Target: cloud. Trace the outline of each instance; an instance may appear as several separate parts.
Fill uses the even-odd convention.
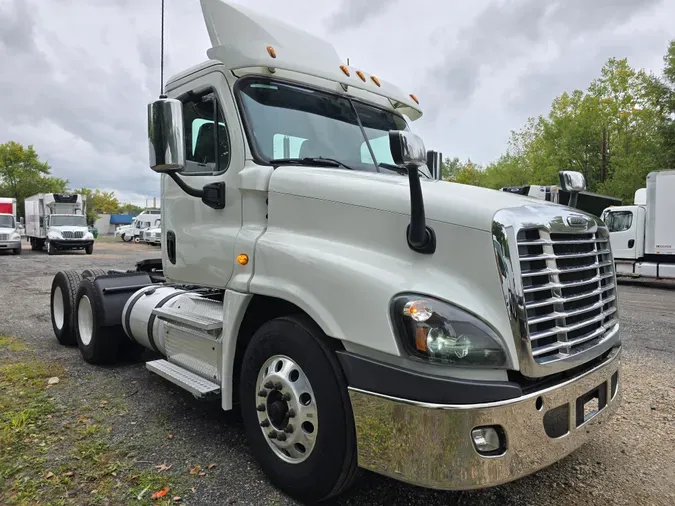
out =
[[[339,9],[330,16],[325,22],[329,30],[335,33],[348,30],[356,29],[382,14],[385,9],[393,7],[399,0],[342,0]]]

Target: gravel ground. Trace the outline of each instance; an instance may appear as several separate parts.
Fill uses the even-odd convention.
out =
[[[58,392],[66,406],[69,394],[99,399],[101,395],[125,397],[129,413],[117,424],[114,434],[118,441],[134,441],[139,448],[138,466],[151,467],[163,463],[173,464],[173,472],[187,472],[188,466],[218,464],[195,488],[196,492],[186,499],[193,504],[234,504],[277,505],[296,504],[270,485],[248,452],[240,417],[236,412],[224,413],[217,403],[200,402],[146,370],[142,363],[126,363],[113,368],[93,367],[82,361],[78,350],[59,346],[52,334],[49,311],[49,292],[53,275],[59,270],[92,268],[132,268],[137,260],[158,256],[158,249],[144,245],[98,241],[94,255],[87,256],[80,252],[66,253],[51,257],[25,249],[22,256],[0,255],[0,298],[3,302],[0,320],[0,334],[16,337],[31,345],[47,360],[60,362],[67,368],[70,387]],[[370,473],[363,473],[353,489],[333,504],[365,505],[417,504],[424,505],[548,505],[628,504],[675,505],[675,380],[675,286],[667,283],[653,284],[632,282],[619,290],[622,331],[624,345],[623,374],[624,403],[617,415],[599,437],[562,461],[534,475],[506,485],[485,490],[459,493],[440,492],[413,487]],[[174,435],[170,439],[161,432]]]

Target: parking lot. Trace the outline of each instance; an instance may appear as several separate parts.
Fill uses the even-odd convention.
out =
[[[160,482],[170,487],[169,501],[178,493],[182,504],[296,504],[272,488],[249,454],[239,414],[222,412],[218,403],[203,403],[146,370],[142,362],[127,362],[111,368],[90,366],[81,360],[78,349],[59,346],[52,333],[49,309],[49,294],[53,275],[59,270],[92,268],[132,268],[137,260],[159,256],[159,247],[108,240],[97,242],[93,256],[78,252],[65,252],[52,257],[25,246],[21,256],[0,255],[0,336],[9,336],[28,346],[39,360],[62,367],[61,379],[48,393],[58,408],[49,418],[82,416],[75,410],[89,406],[88,417],[104,428],[100,437],[109,452],[117,452],[124,463],[109,477],[112,496],[124,498],[124,503],[132,505],[138,496],[146,503]],[[421,489],[365,472],[348,494],[336,500],[334,504],[513,505],[563,505],[614,504],[675,505],[675,367],[675,286],[666,283],[656,286],[639,282],[620,286],[620,316],[623,340],[623,406],[600,436],[564,460],[547,469],[514,483],[480,491],[453,493]],[[62,481],[63,487],[46,489],[60,491],[66,504],[112,503],[95,485],[73,481]],[[46,476],[71,465],[68,455],[47,452],[36,472],[36,484],[59,478]],[[0,352],[0,361],[9,359],[9,351]],[[8,479],[4,488],[20,486]],[[147,484],[134,476],[149,476]],[[4,501],[0,475],[0,504]]]

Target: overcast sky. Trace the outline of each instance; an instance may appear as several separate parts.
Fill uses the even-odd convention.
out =
[[[631,65],[660,72],[669,37],[674,37],[675,0],[335,0],[236,0],[329,39],[343,58],[349,57],[352,64],[418,95],[426,115],[411,127],[424,138],[428,148],[484,164],[496,158],[504,151],[511,130],[520,128],[528,117],[547,113],[552,99],[565,90],[586,87],[609,57],[628,57]],[[33,145],[51,165],[55,175],[69,179],[72,185],[115,190],[120,199],[142,203],[145,196],[159,195],[159,179],[147,166],[146,105],[159,94],[160,0],[0,0],[0,143],[12,140]],[[205,59],[209,42],[198,0],[166,0],[166,73],[170,75]]]

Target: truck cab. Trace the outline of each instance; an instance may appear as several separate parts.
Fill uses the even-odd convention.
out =
[[[159,209],[147,209],[143,211],[133,219],[130,225],[126,225],[118,228],[115,233],[115,236],[120,236],[124,242],[139,242],[144,239],[144,231],[151,228],[156,221],[162,217]]]
[[[22,250],[21,243],[21,236],[19,226],[16,215],[16,199],[12,198],[0,198],[0,251],[11,251],[16,255],[20,254]]]
[[[146,363],[148,370],[200,398],[217,397],[224,410],[241,409],[249,449],[274,484],[298,500],[314,503],[347,490],[360,467],[420,486],[456,490],[492,486],[525,476],[562,458],[605,429],[621,400],[620,341],[616,286],[607,229],[599,218],[579,210],[513,194],[437,180],[426,165],[430,154],[410,125],[423,115],[419,99],[370,73],[345,65],[330,43],[259,12],[218,0],[200,0],[211,43],[207,60],[170,79],[162,96],[147,107],[150,167],[161,175],[162,237],[161,261],[139,263],[134,271],[93,276],[70,271],[55,275],[51,296],[54,333],[61,344],[77,343],[84,359],[93,364],[113,363],[118,349],[131,344],[153,350],[161,357]],[[583,191],[582,175],[568,173],[570,192]]]

